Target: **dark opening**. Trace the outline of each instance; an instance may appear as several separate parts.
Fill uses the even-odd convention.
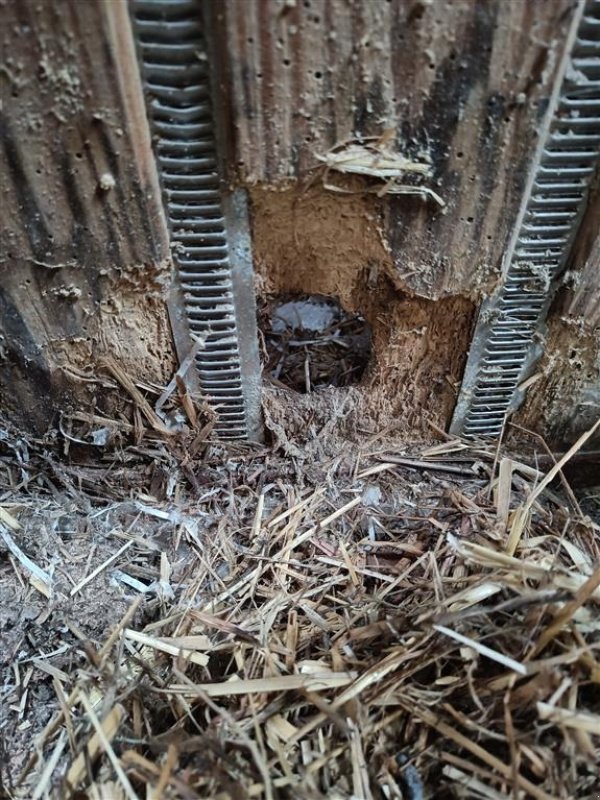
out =
[[[264,337],[265,359],[265,371],[272,381],[301,393],[308,393],[328,386],[342,387],[358,383],[363,375],[371,356],[371,331],[363,316],[346,312],[335,298],[319,295],[287,295],[274,297],[261,307],[259,324]]]

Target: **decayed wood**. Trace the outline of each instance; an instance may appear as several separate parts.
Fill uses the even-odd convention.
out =
[[[135,376],[161,381],[172,367],[173,346],[165,309],[165,290],[171,270],[165,221],[162,215],[157,182],[125,3],[72,1],[60,3],[10,3],[3,7],[1,88],[2,92],[1,146],[3,227],[0,269],[0,328],[1,334],[0,391],[4,408],[22,411],[31,423],[43,428],[58,407],[74,398],[79,402],[93,401],[97,385],[80,381],[101,353],[111,354]]]
[[[600,174],[595,185],[564,275],[564,286],[560,289],[549,315],[545,351],[537,370],[538,378],[529,391],[523,407],[516,416],[517,423],[544,435],[549,442],[559,448],[566,448],[582,433],[593,425],[600,416]],[[585,449],[592,451],[600,447],[600,434],[596,433]]]
[[[258,184],[252,191],[257,271],[266,288],[307,290],[335,292],[349,305],[364,306],[382,345],[375,379],[403,400],[397,413],[418,415],[435,403],[442,426],[451,410],[477,301],[493,287],[512,226],[572,10],[571,0],[488,0],[358,2],[353,0],[232,0],[209,3],[210,44],[217,66],[225,125],[219,125],[231,183]],[[174,350],[165,304],[172,266],[125,1],[38,3],[28,0],[3,7],[0,117],[3,227],[0,242],[0,402],[42,429],[61,405],[100,402],[97,383],[87,381],[99,356],[111,356],[133,376],[163,382],[171,372]],[[409,159],[430,159],[434,177],[428,184],[446,203],[445,209],[416,197],[360,195],[360,177],[351,186],[356,195],[333,195],[319,185],[318,158],[339,142],[395,130],[394,147]],[[538,393],[555,397],[575,384],[552,373],[554,347],[563,359],[573,359],[562,316],[584,321],[583,344],[575,348],[583,366],[576,383],[584,410],[598,357],[598,242],[591,212],[583,226],[576,254],[578,285],[553,311],[545,378],[534,384],[525,419],[557,417],[554,433],[566,425],[563,413]],[[413,309],[422,316],[429,301],[446,297],[426,314],[429,325],[412,326]],[[267,192],[290,179],[296,185],[286,195]],[[410,375],[411,397],[398,390],[410,383],[395,361]],[[451,340],[458,346],[440,354],[439,343]],[[410,359],[424,360],[424,378]],[[431,361],[440,380],[431,384]]]
[[[461,0],[451,3],[398,0],[368,3],[345,0],[310,0],[293,3],[231,1],[220,7],[220,35],[227,44],[229,72],[222,84],[231,98],[234,149],[231,154],[232,177],[251,187],[257,266],[265,291],[318,291],[337,294],[350,308],[358,305],[373,327],[376,355],[370,391],[385,390],[403,400],[395,415],[407,420],[413,411],[441,414],[436,419],[443,427],[455,399],[417,400],[419,388],[432,382],[414,374],[409,353],[392,373],[384,373],[386,361],[399,354],[378,331],[382,320],[394,329],[407,314],[408,295],[434,299],[456,294],[477,304],[496,286],[506,246],[517,219],[525,184],[538,141],[539,128],[552,92],[574,6],[566,0],[536,3],[525,0]],[[599,209],[597,196],[585,218],[569,269],[577,276],[574,290],[563,294],[551,312],[546,356],[539,366],[542,377],[531,385],[526,405],[518,418],[559,445],[574,441],[597,412],[600,359],[598,333],[600,256],[598,238]],[[409,196],[363,197],[335,194],[329,203],[317,187],[323,180],[314,169],[332,146],[364,136],[378,136],[390,130],[396,151],[413,160],[430,159],[434,180],[423,182],[443,198],[446,208]],[[432,324],[461,346],[470,336],[472,315],[451,319],[438,302],[429,313],[430,326],[422,332],[433,364],[447,366],[445,389],[457,384],[456,364],[429,339]],[[372,276],[383,275],[395,285],[397,301],[378,302]],[[363,229],[362,245],[349,244]],[[416,390],[408,397],[402,393],[409,384]],[[350,188],[359,189],[360,178]]]
[[[294,2],[232,0],[220,5],[221,27],[230,58],[230,75],[222,83],[233,98],[232,111],[238,140],[232,161],[242,182],[276,184],[291,178],[306,177],[318,162],[316,156],[345,140],[394,130],[396,149],[411,158],[430,157],[435,178],[429,185],[447,202],[445,211],[416,197],[392,197],[382,205],[373,200],[373,209],[386,215],[386,238],[393,258],[398,286],[428,298],[458,293],[477,299],[495,283],[506,243],[515,221],[527,171],[535,149],[537,129],[549,95],[573,7],[569,0],[548,0],[542,4],[527,0],[458,0],[452,3],[397,0],[386,2],[354,2],[350,0],[309,0]]]
[[[593,329],[600,327],[600,232],[596,238],[588,259],[580,274],[579,283],[575,291],[571,302],[568,306],[567,312],[570,317],[579,318],[583,324]]]
[[[577,320],[590,331],[598,330],[598,357],[600,361],[600,174],[598,174],[595,187],[579,231],[570,263],[570,273],[573,277],[574,285],[562,305],[561,311],[570,319]]]

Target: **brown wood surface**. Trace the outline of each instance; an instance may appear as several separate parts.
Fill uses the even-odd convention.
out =
[[[448,424],[479,300],[495,286],[506,243],[513,227],[573,9],[571,0],[259,0],[206,1],[224,119],[216,126],[227,145],[225,166],[231,183],[249,187],[258,285],[261,292],[310,290],[334,293],[370,318],[379,346],[371,376],[387,397],[402,399],[389,413],[415,420],[432,413],[437,425]],[[165,382],[173,366],[175,350],[166,312],[172,267],[126,6],[121,0],[63,0],[59,3],[24,1],[2,5],[0,77],[0,159],[3,226],[0,241],[0,406],[43,428],[63,406],[102,403],[111,381],[96,382],[97,358],[110,355],[137,380]],[[568,424],[563,396],[573,391],[588,410],[590,382],[598,378],[598,214],[589,211],[571,264],[578,277],[575,288],[562,292],[552,312],[544,378],[533,384],[522,418],[532,427],[546,420],[554,438],[572,436],[579,423]],[[430,157],[434,175],[428,184],[447,202],[444,211],[418,198],[363,196],[361,178],[350,184],[356,194],[336,195],[323,188],[317,158],[339,142],[395,130],[395,147],[410,158]],[[573,384],[573,359],[581,361],[580,376]],[[580,345],[569,348],[577,329]]]
[[[600,416],[600,175],[598,175],[565,274],[549,316],[545,353],[537,367],[538,379],[529,390],[525,403],[516,416],[516,423],[542,434],[554,447],[566,448],[595,423]],[[600,434],[596,434],[586,445],[586,449],[600,448]],[[600,459],[596,459],[597,475],[600,474]]]
[[[22,413],[40,429],[66,404],[92,402],[102,386],[92,382],[97,356],[110,353],[139,380],[161,381],[171,369],[174,352],[164,303],[171,268],[166,230],[158,197],[158,188],[125,3],[66,0],[62,2],[11,2],[2,5],[0,89],[2,93],[0,158],[2,213],[0,284],[0,401],[5,410]]]
[[[374,329],[375,365],[367,391],[403,399],[391,408],[392,419],[430,419],[447,426],[456,396],[448,387],[458,387],[479,302],[497,283],[506,246],[516,222],[528,174],[575,6],[568,0],[486,0],[358,2],[351,0],[298,0],[294,2],[230,0],[220,6],[219,31],[228,60],[221,87],[231,99],[231,179],[250,186],[254,212],[254,243],[260,287],[268,293],[307,290],[335,293],[350,307],[365,314]],[[598,410],[600,346],[598,335],[599,260],[597,239],[600,216],[596,203],[585,217],[569,268],[577,285],[561,292],[550,314],[547,353],[539,367],[542,377],[530,387],[527,402],[518,418],[559,444],[573,440]],[[429,185],[445,200],[444,211],[415,197],[336,195],[322,189],[317,157],[337,144],[363,136],[377,136],[393,128],[397,151],[414,158],[427,154],[435,172]],[[448,297],[472,301],[474,312],[448,315],[448,306],[433,304],[419,341],[425,343],[420,380],[414,362],[419,349],[415,342],[398,362],[398,352],[380,332],[385,320],[395,330],[411,327],[415,302]],[[442,329],[457,348],[441,349],[430,332]],[[418,381],[431,386],[433,373],[446,377],[427,398]],[[372,275],[392,283],[396,295],[373,284]],[[351,187],[360,190],[360,178]]]
[[[563,303],[559,307],[560,312],[573,320],[578,320],[590,331],[596,331],[600,338],[600,174],[597,174],[594,188],[591,194],[587,210],[582,222],[569,265],[570,286]]]
[[[399,286],[428,299],[456,293],[476,299],[495,283],[502,255],[516,217],[529,165],[533,156],[539,122],[545,110],[574,5],[568,0],[452,0],[373,0],[300,0],[296,2],[229,0],[219,6],[230,65],[226,88],[233,98],[233,120],[237,144],[231,162],[242,182],[276,184],[291,178],[306,178],[318,163],[315,157],[341,142],[394,129],[397,149],[409,156],[429,155],[435,172],[430,184],[447,203],[445,212],[414,197],[391,197],[378,212],[385,214],[386,242],[390,249]]]

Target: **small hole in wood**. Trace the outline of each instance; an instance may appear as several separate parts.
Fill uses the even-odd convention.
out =
[[[262,306],[259,315],[259,324],[264,336],[266,355],[265,369],[275,383],[299,393],[308,393],[328,387],[342,387],[359,383],[371,358],[371,331],[365,319],[360,315],[347,312],[334,297],[319,295],[287,295],[273,297]]]

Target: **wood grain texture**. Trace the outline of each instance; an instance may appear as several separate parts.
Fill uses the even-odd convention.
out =
[[[72,1],[57,3],[12,2],[3,6],[1,89],[2,93],[1,150],[3,228],[1,242],[0,283],[1,329],[0,391],[4,407],[21,411],[38,429],[49,422],[56,408],[72,402],[94,402],[96,385],[80,381],[93,373],[96,356],[109,352],[137,378],[161,381],[171,368],[174,350],[164,305],[171,268],[168,244],[135,59],[129,36],[126,3]]]
[[[253,185],[255,247],[260,286],[298,287],[299,275],[306,275],[305,285],[323,287],[333,282],[338,297],[361,297],[368,288],[364,276],[379,270],[394,284],[399,299],[412,296],[437,300],[454,295],[471,301],[476,306],[497,284],[506,247],[516,222],[525,185],[538,143],[538,134],[554,84],[575,5],[567,0],[484,0],[357,2],[350,0],[298,0],[294,2],[232,0],[220,6],[219,34],[229,57],[222,84],[231,108],[231,180]],[[562,291],[550,316],[547,354],[540,366],[545,376],[531,387],[520,419],[558,443],[573,441],[598,409],[600,345],[598,335],[600,260],[598,238],[600,211],[596,195],[582,226],[569,268],[576,276],[576,288]],[[433,165],[432,187],[447,202],[444,210],[413,197],[364,198],[355,204],[353,231],[369,230],[342,268],[340,261],[356,235],[341,243],[348,220],[350,199],[333,194],[331,219],[323,219],[324,196],[315,191],[317,157],[338,143],[362,136],[375,136],[393,128],[397,150],[416,159],[426,153]],[[472,316],[447,321],[448,334],[457,342],[469,337]],[[428,406],[408,398],[401,415],[423,411]],[[294,244],[283,254],[278,243],[293,230]],[[295,190],[293,223],[288,220],[286,197]],[[389,357],[384,346],[376,352],[376,363],[384,365]],[[374,316],[392,319],[389,304]],[[436,356],[453,372],[447,354],[439,351]],[[430,317],[443,324],[441,306]],[[263,202],[268,188],[275,194],[271,203]],[[297,233],[312,225],[313,236]]]
[[[600,172],[598,172],[585,215],[582,222],[569,265],[569,274],[572,278],[573,284],[563,302],[559,307],[559,312],[574,320],[577,320],[589,330],[596,331],[599,339],[598,346],[600,351]]]
[[[411,354],[426,335],[402,351],[390,345],[403,313],[412,328],[412,312],[429,317],[436,336],[426,348],[426,375],[438,374],[445,394],[437,424],[444,424],[450,414],[478,301],[494,287],[513,225],[573,9],[572,0],[295,0],[206,0],[206,10],[223,118],[218,124],[229,183],[250,187],[258,285],[286,291],[303,286],[337,293],[349,306],[366,309],[382,330],[375,373],[392,393],[415,372]],[[165,307],[173,288],[169,247],[125,2],[107,0],[22,1],[3,5],[0,71],[0,157],[3,227],[0,236],[0,405],[19,412],[39,430],[64,406],[105,402],[106,390],[90,381],[98,356],[111,355],[135,378],[161,382],[169,376],[176,353]],[[599,375],[599,194],[594,195],[569,268],[578,275],[576,286],[562,291],[552,311],[544,378],[534,384],[521,418],[531,426],[544,419],[549,436],[568,438],[573,432],[562,396],[578,396],[587,410],[590,384]],[[316,155],[357,136],[376,136],[389,129],[396,130],[395,148],[412,158],[429,157],[434,170],[430,185],[447,202],[444,211],[418,198],[363,196],[361,178],[351,183],[356,195],[334,195],[319,185]],[[437,402],[429,377],[408,394],[396,412],[416,416]],[[435,350],[447,334],[456,351]],[[392,361],[395,378],[382,377]]]
[[[548,100],[572,10],[571,1],[485,0],[358,2],[351,0],[299,0],[295,2],[230,0],[220,6],[222,36],[229,55],[229,74],[222,83],[231,96],[236,142],[231,161],[241,182],[276,184],[291,178],[305,177],[318,162],[315,157],[342,141],[395,129],[397,150],[414,157],[427,153],[435,171],[431,185],[447,203],[445,212],[414,197],[387,198],[384,207],[387,240],[402,288],[429,299],[458,293],[477,299],[495,284],[505,246],[515,221],[527,172],[535,149],[537,130]]]
[[[537,369],[539,379],[528,392],[525,403],[516,416],[517,423],[544,436],[550,444],[558,448],[566,448],[595,423],[600,416],[600,175],[598,175],[564,277],[563,286],[559,289],[549,316],[545,353]],[[586,449],[592,450],[600,448],[600,433],[586,444]]]

